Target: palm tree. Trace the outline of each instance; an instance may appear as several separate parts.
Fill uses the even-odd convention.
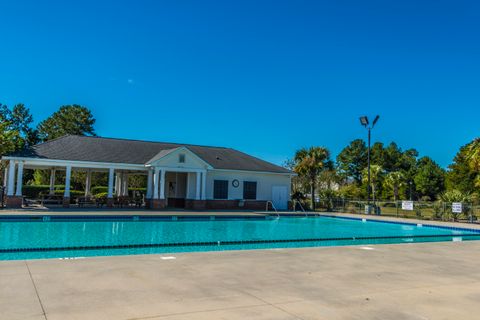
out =
[[[373,201],[375,204],[376,196],[377,186],[383,174],[383,169],[381,166],[377,165],[371,165],[370,172],[371,172],[370,177],[370,185],[373,195]],[[367,169],[365,169],[363,175],[363,182],[368,183],[368,173]]]
[[[476,171],[480,171],[480,138],[476,138],[467,146],[466,155],[466,157],[472,170]]]
[[[321,147],[312,147],[308,148],[303,148],[299,150],[295,153],[294,160],[295,162],[294,171],[300,176],[306,177],[309,181],[310,185],[311,197],[312,210],[315,210],[315,187],[317,180],[318,175],[324,170],[329,169],[332,167],[330,159],[330,153],[327,148]]]
[[[468,162],[470,167],[473,171],[477,173],[477,175],[475,181],[475,185],[480,188],[480,138],[476,138],[467,146],[466,153],[466,158]]]
[[[399,190],[405,183],[405,177],[403,173],[399,171],[395,171],[397,172],[390,172],[387,176],[385,182],[386,186],[392,189],[394,194],[394,200],[398,202],[399,196]]]

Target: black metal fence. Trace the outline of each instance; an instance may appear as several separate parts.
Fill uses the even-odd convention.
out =
[[[337,212],[357,214],[367,214],[405,218],[411,218],[427,220],[448,221],[479,223],[480,213],[480,205],[476,205],[472,203],[462,203],[459,207],[458,203],[454,203],[438,201],[433,202],[419,201],[412,201],[413,205],[399,201],[382,201],[370,202],[371,207],[369,211],[367,201],[363,200],[337,199],[319,199],[316,203],[316,211],[325,212]]]

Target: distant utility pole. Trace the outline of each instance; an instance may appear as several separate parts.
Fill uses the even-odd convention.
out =
[[[367,203],[369,212],[370,214],[370,209],[371,187],[371,167],[370,161],[371,143],[371,130],[374,128],[380,117],[378,114],[373,121],[371,125],[369,125],[369,121],[367,116],[364,116],[360,117],[360,121],[361,125],[365,127],[368,131],[368,178],[367,185],[368,183],[367,190]]]

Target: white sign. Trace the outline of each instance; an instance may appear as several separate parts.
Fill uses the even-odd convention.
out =
[[[452,212],[455,213],[462,213],[462,203],[460,202],[455,202],[453,203],[452,204]]]
[[[402,210],[404,210],[413,211],[414,209],[414,205],[413,201],[402,201]]]

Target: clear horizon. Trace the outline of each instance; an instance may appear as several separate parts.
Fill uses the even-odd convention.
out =
[[[359,123],[359,116],[380,114],[381,118],[373,132],[372,141],[395,142],[403,149],[416,148],[422,156],[429,156],[445,168],[449,165],[459,148],[478,136],[480,49],[480,5],[472,1],[383,3],[378,1],[332,3],[311,1],[295,2],[283,1],[201,2],[114,1],[70,3],[59,1],[16,1],[0,3],[2,50],[0,54],[0,102],[9,106],[22,102],[31,110],[36,124],[50,115],[62,105],[79,104],[91,109],[96,120],[95,129],[98,136],[231,147],[278,164],[291,157],[297,149],[314,145],[329,147],[333,159],[352,139],[366,139],[367,132]]]

